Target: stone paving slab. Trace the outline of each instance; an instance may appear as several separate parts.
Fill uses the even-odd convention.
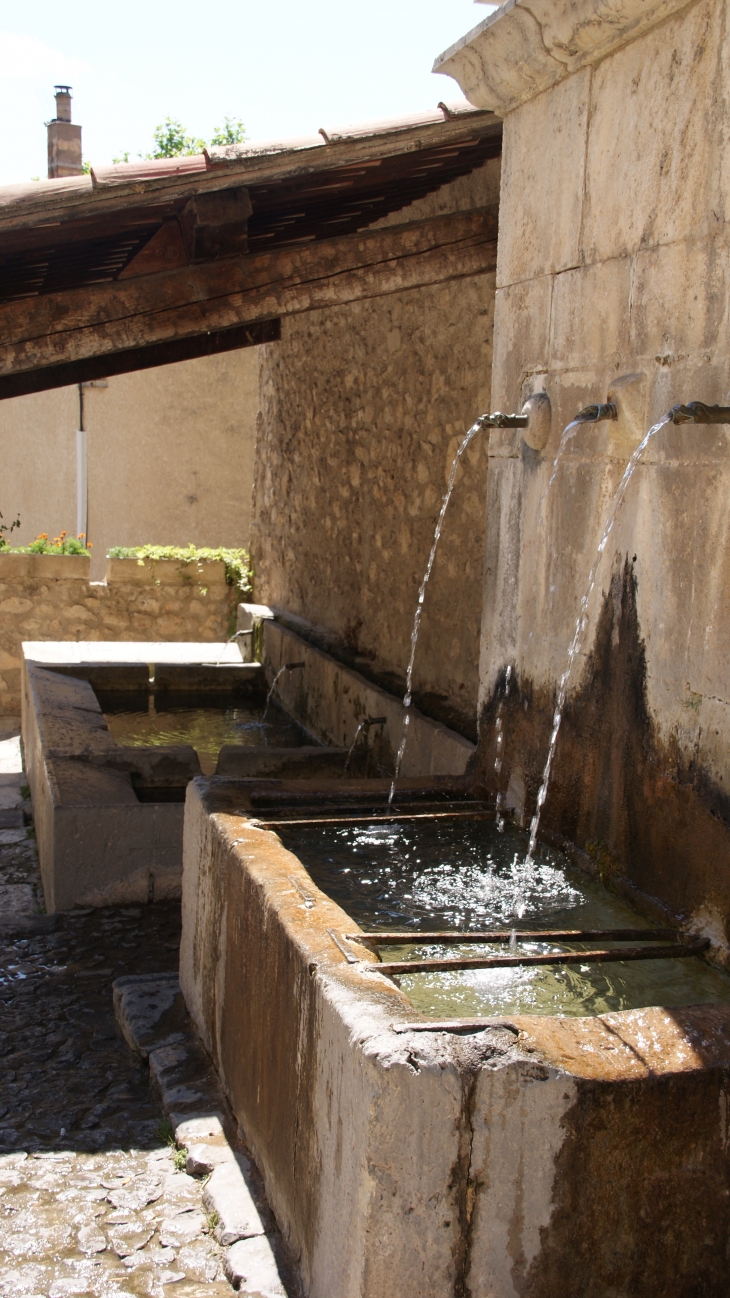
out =
[[[27,911],[29,898],[39,898],[35,840],[25,832],[20,843],[0,844],[0,1298],[61,1298],[68,1294],[99,1298],[223,1298],[233,1292],[224,1272],[224,1253],[214,1234],[202,1183],[181,1167],[143,1058],[130,1052],[114,1019],[112,981],[136,973],[160,973],[175,982],[180,930],[179,904],[171,903],[47,916]]]

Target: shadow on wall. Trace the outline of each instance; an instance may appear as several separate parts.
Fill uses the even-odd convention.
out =
[[[582,689],[568,699],[541,824],[590,851],[605,881],[622,876],[687,919],[698,911],[718,914],[725,942],[730,911],[730,798],[700,763],[684,758],[675,736],[661,737],[648,710],[646,684],[646,655],[637,612],[637,578],[628,556],[622,568],[615,571],[605,599]],[[475,775],[493,793],[524,787],[524,819],[533,814],[551,731],[556,693],[536,687],[528,677],[513,677],[510,691],[505,699],[505,667],[480,718],[480,741],[473,767]],[[504,750],[499,778],[495,773],[497,710],[501,703]]]

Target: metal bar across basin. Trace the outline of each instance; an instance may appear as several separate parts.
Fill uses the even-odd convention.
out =
[[[374,814],[366,815],[348,815],[274,819],[257,817],[254,822],[262,827],[273,827],[352,824],[397,823],[409,821],[456,819],[483,820],[492,820],[496,817],[494,811],[449,811],[445,812],[396,813],[385,815]]]
[[[492,957],[472,957],[374,963],[362,967],[368,972],[384,974],[390,976],[422,972],[451,971],[498,968],[613,962],[653,959],[684,958],[699,955],[709,946],[709,939],[703,939],[691,943],[677,944],[671,947],[661,946],[648,946],[575,952],[555,953],[536,955],[507,955]]]
[[[343,935],[350,941],[367,942],[385,946],[400,945],[483,943],[506,943],[512,941],[654,941],[678,941],[681,936],[676,930],[628,928],[623,929],[589,930],[547,930],[531,931],[493,930],[481,932],[475,931],[424,931],[349,933]]]

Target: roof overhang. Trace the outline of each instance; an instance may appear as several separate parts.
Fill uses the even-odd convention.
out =
[[[146,161],[95,170],[87,177],[41,182],[0,191],[0,396],[13,395],[112,373],[276,338],[279,316],[493,269],[496,247],[496,213],[463,213],[370,232],[368,227],[478,167],[501,152],[501,123],[491,112],[442,106],[438,113],[404,121],[322,132],[314,139],[216,150],[191,158]]]

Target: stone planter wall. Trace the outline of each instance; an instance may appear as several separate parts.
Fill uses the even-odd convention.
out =
[[[106,582],[89,582],[89,559],[83,556],[0,554],[0,715],[19,714],[21,693],[21,644],[24,640],[115,641],[119,640],[213,642],[225,639],[235,614],[237,590],[226,583],[224,563],[185,564],[171,561],[142,566],[134,560],[108,560]]]

